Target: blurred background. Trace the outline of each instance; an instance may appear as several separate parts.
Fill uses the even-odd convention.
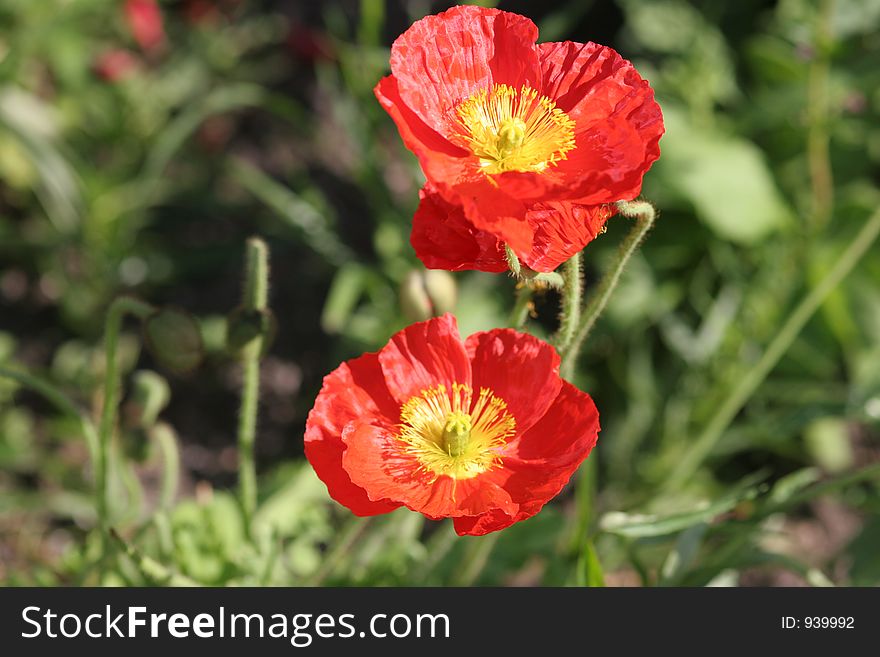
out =
[[[407,241],[422,175],[371,90],[387,69],[390,44],[412,21],[453,4],[423,0],[251,1],[241,0],[0,0],[0,367],[30,372],[93,417],[101,405],[104,321],[109,304],[120,293],[190,313],[202,340],[201,365],[181,372],[144,347],[137,323],[126,324],[119,351],[123,380],[122,418],[111,483],[113,520],[134,553],[98,576],[92,471],[79,423],[30,389],[0,377],[0,582],[9,585],[146,584],[156,580],[136,562],[148,558],[204,584],[449,585],[878,585],[880,575],[880,245],[832,293],[704,457],[688,457],[695,441],[759,358],[797,304],[828,272],[880,201],[880,8],[878,0],[558,0],[482,3],[528,15],[540,26],[540,41],[595,41],[616,48],[653,84],[668,131],[642,191],[662,213],[585,348],[575,383],[595,398],[603,422],[599,445],[570,487],[534,518],[506,530],[495,540],[455,537],[448,523],[434,523],[405,510],[364,522],[332,502],[302,456],[303,425],[325,375],[345,359],[379,347],[408,322],[453,308],[464,335],[506,324],[515,284],[510,277],[479,273],[425,274]],[[244,241],[254,233],[268,240],[272,265],[270,304],[277,319],[277,338],[263,362],[257,453],[260,499],[255,540],[247,541],[234,496],[237,464],[235,432],[241,369],[225,348],[227,318],[240,302]],[[618,216],[585,252],[588,294],[630,227]],[[554,330],[559,299],[549,291],[538,297],[529,330],[544,337]],[[168,465],[176,453],[181,465],[169,482]]]

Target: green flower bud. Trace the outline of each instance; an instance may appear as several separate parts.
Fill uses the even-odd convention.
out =
[[[160,309],[145,320],[143,328],[146,345],[158,363],[164,368],[176,373],[184,373],[192,370],[200,364],[204,356],[203,342],[199,325],[193,316],[185,310],[168,307]]]
[[[262,310],[250,309],[239,307],[228,316],[226,342],[227,350],[232,354],[239,357],[248,349],[259,344],[259,352],[261,356],[268,352],[277,332],[277,323],[271,310],[267,309]]]
[[[133,377],[132,391],[129,399],[126,403],[123,411],[125,427],[132,428],[150,429],[156,422],[159,415],[169,402],[171,395],[170,387],[165,379],[154,371],[142,370],[135,373]]]
[[[453,310],[456,302],[457,290],[455,281],[451,274],[443,270],[412,270],[405,277],[400,290],[400,302],[402,312],[406,318],[412,321],[420,321],[428,319],[433,316],[438,316]]]

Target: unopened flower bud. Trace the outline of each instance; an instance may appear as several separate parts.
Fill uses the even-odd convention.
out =
[[[277,323],[271,310],[267,309],[259,310],[240,307],[231,313],[227,322],[227,336],[226,343],[228,351],[234,355],[239,356],[247,349],[259,341],[260,355],[264,355],[269,349],[277,331]]]
[[[413,270],[408,273],[401,286],[400,293],[401,309],[405,317],[413,321],[420,321],[452,311],[455,305],[457,294],[456,284],[452,275],[443,270]]]
[[[129,428],[150,429],[156,422],[159,415],[169,402],[171,394],[169,385],[163,377],[154,371],[142,370],[134,374],[131,397],[124,406],[123,415],[125,425]]]
[[[144,322],[145,343],[153,356],[162,367],[176,373],[185,373],[197,367],[202,361],[204,354],[203,343],[200,328],[194,317],[185,310],[174,308],[161,308]]]

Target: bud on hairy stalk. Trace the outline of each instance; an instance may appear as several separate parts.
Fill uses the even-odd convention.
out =
[[[422,321],[434,316],[439,316],[454,309],[457,297],[457,289],[455,281],[451,274],[443,270],[412,270],[407,274],[400,288],[400,298],[401,310],[406,318],[413,321]]]
[[[125,430],[120,437],[126,455],[138,461],[147,460],[149,453],[149,433],[156,424],[159,416],[170,400],[171,394],[170,387],[164,378],[152,371],[142,370],[135,373],[129,398],[123,405],[121,410],[122,426]]]
[[[227,329],[226,344],[228,352],[235,357],[244,358],[248,349],[252,346],[259,346],[259,357],[265,356],[274,340],[277,330],[277,322],[271,310],[267,308],[261,310],[239,307],[230,314],[227,320]]]
[[[260,359],[274,331],[274,320],[268,306],[269,271],[268,247],[262,239],[252,237],[246,243],[245,273],[241,307],[230,316],[228,328],[228,345],[239,350],[244,372],[238,430],[239,470],[239,495],[247,537],[252,539],[251,526],[256,509],[257,491],[256,472],[254,453],[260,384]]]
[[[160,309],[145,320],[143,327],[145,344],[160,366],[178,374],[186,373],[196,368],[202,362],[204,355],[204,347],[200,327],[194,317],[189,312],[177,308],[167,307]]]

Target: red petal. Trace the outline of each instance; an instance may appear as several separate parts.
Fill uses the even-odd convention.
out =
[[[528,254],[517,255],[527,266],[538,272],[551,272],[581,250],[598,235],[608,218],[615,213],[615,206],[609,205],[588,206],[564,202],[549,202],[532,205],[526,216],[528,222],[534,231],[534,239],[532,248]]]
[[[559,376],[560,358],[552,346],[532,336],[509,329],[495,329],[488,332],[475,333],[466,340],[466,346],[471,362],[473,387],[475,392],[482,388],[487,388],[507,403],[508,410],[515,418],[517,435],[525,432],[543,416],[559,392],[562,381]]]
[[[457,480],[444,476],[434,479],[434,475],[421,469],[415,457],[401,453],[401,444],[390,430],[364,424],[346,432],[343,438],[347,446],[343,459],[343,465],[353,481],[365,490],[371,499],[393,499],[416,511],[435,519],[468,515],[478,515],[497,508],[514,513],[517,507],[504,490],[482,475],[467,480]]]
[[[477,270],[496,273],[506,271],[508,267],[502,243],[492,234],[477,229],[467,220],[461,207],[449,203],[428,185],[420,191],[421,201],[413,219],[411,243],[419,258],[427,268],[453,271],[468,270]]]
[[[554,173],[563,179],[562,186],[569,189],[570,199],[588,205],[632,199],[639,194],[643,175],[659,156],[659,140],[664,131],[661,111],[649,83],[638,74],[631,64],[612,49],[592,43],[561,42],[538,44],[543,78],[543,92],[576,122],[576,148],[568,153],[568,159],[560,162]]]
[[[518,87],[525,84],[535,87],[539,78],[538,62],[535,47],[537,28],[527,17],[498,10],[466,5],[454,7],[442,13],[424,18],[416,22],[393,43],[391,54],[391,69],[399,84],[401,98],[426,124],[442,134],[448,134],[451,109],[480,89],[488,89],[495,83]]]
[[[308,417],[305,435],[305,453],[320,479],[326,484],[331,497],[360,516],[373,515],[390,511],[400,506],[385,500],[370,501],[364,490],[353,484],[341,465],[345,447],[341,436],[349,424],[372,422],[387,427],[398,421],[399,406],[388,393],[376,354],[371,353],[344,363],[325,377],[322,388]]]
[[[388,389],[398,404],[403,404],[423,391],[443,384],[450,390],[453,383],[469,384],[471,379],[470,363],[459,335],[455,317],[448,313],[440,317],[413,324],[394,335],[386,346],[379,352],[378,357]]]
[[[374,87],[374,94],[395,123],[406,147],[416,155],[426,177],[440,188],[445,188],[470,175],[473,168],[473,155],[468,151],[453,144],[440,134],[424,123],[401,99],[397,79],[393,76],[386,76]]]
[[[532,516],[561,491],[596,444],[600,427],[598,413],[590,397],[564,380],[559,394],[543,418],[522,436],[510,445],[511,453],[504,458],[503,467],[493,473],[498,485],[504,488],[519,507],[516,514],[497,509],[478,516],[456,518],[454,526],[459,535],[480,535],[501,529]]]
[[[534,230],[526,220],[528,205],[515,197],[505,193],[490,179],[482,175],[476,179],[457,185],[454,191],[459,195],[449,200],[461,204],[467,219],[479,230],[485,231],[494,235],[518,254],[530,252],[533,244]],[[441,187],[441,192],[448,197]]]
[[[518,433],[518,437],[508,445],[507,455],[515,458],[517,463],[535,466],[558,466],[575,461],[580,462],[585,458],[596,443],[600,427],[598,412],[590,396],[563,380],[559,393],[538,423],[523,433]]]

